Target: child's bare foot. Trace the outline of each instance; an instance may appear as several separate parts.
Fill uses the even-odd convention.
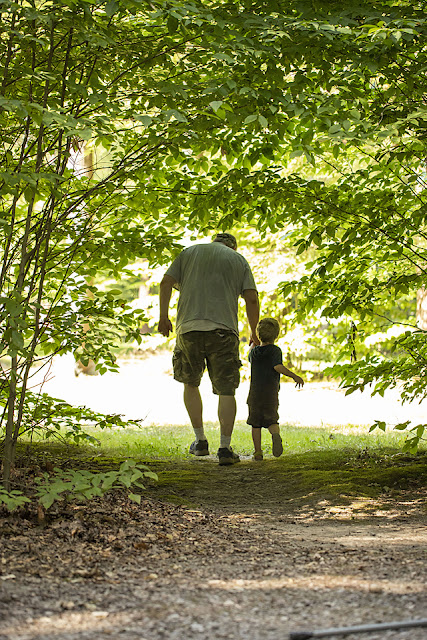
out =
[[[282,456],[283,450],[283,446],[281,437],[279,433],[273,433],[272,436],[272,450],[273,456],[278,457]]]
[[[255,451],[253,456],[253,460],[258,461],[262,461],[263,459],[263,452],[261,451]]]

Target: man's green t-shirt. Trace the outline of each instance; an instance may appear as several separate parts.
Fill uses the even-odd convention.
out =
[[[191,246],[180,253],[165,273],[177,281],[180,294],[178,305],[176,328],[178,334],[196,330],[212,330],[216,328],[225,328],[232,331],[238,336],[238,299],[244,290],[251,289],[256,290],[255,282],[249,265],[244,257],[232,249],[219,242],[213,242],[209,244],[200,244]]]

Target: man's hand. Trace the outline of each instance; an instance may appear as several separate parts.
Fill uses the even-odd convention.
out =
[[[259,319],[259,303],[258,294],[256,290],[252,289],[245,289],[242,296],[244,298],[246,305],[246,313],[251,331],[250,344],[260,345],[260,342],[256,334],[256,330]]]
[[[158,326],[158,330],[163,336],[168,337],[170,332],[172,332],[173,329],[172,324],[168,317],[164,318],[160,318]]]
[[[160,310],[160,315],[158,327],[158,330],[163,336],[168,337],[170,332],[173,330],[171,322],[168,317],[169,305],[173,286],[176,281],[170,276],[165,274],[160,284],[159,302]]]
[[[260,345],[260,342],[256,334],[251,334],[249,343],[250,347],[256,346]]]
[[[302,388],[304,385],[304,380],[299,376],[295,374],[293,378],[296,384],[297,389],[298,388]]]

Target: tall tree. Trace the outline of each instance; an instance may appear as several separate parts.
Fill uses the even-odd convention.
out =
[[[299,293],[298,319],[302,320],[309,311],[333,320],[348,317],[345,358],[350,362],[334,369],[350,393],[371,384],[374,392],[382,394],[387,387],[400,385],[405,400],[426,398],[426,337],[424,325],[402,322],[398,303],[422,291],[426,283],[426,73],[426,19],[424,2],[383,1],[352,3],[318,3],[312,2],[242,3],[239,18],[245,22],[259,64],[250,56],[238,65],[230,65],[229,79],[239,87],[236,93],[248,99],[244,106],[230,90],[214,104],[225,120],[221,150],[224,157],[206,158],[209,170],[192,179],[191,207],[198,212],[194,225],[210,224],[214,216],[218,225],[229,226],[236,220],[248,221],[262,232],[293,229],[292,241],[301,253],[312,247],[316,256],[308,268],[308,274],[282,287],[282,295]],[[354,363],[358,342],[378,328],[378,318],[394,329],[391,344],[392,358],[375,352]],[[414,449],[425,431],[425,425],[414,427],[406,447]],[[244,115],[239,132],[226,129],[230,120]],[[234,50],[227,53],[234,62],[238,56],[237,37]],[[242,88],[242,67],[247,73],[247,85]]]
[[[312,1],[168,2],[137,0],[52,0],[48,2],[0,0],[0,55],[2,62],[0,109],[1,196],[1,324],[0,355],[10,358],[0,386],[7,434],[3,475],[8,478],[16,441],[25,423],[25,399],[32,364],[50,359],[52,354],[73,350],[83,361],[92,358],[101,370],[115,366],[111,345],[117,325],[137,337],[138,321],[114,291],[103,296],[94,286],[92,301],[87,298],[87,279],[100,269],[116,276],[136,257],[146,257],[152,264],[169,259],[184,227],[202,230],[230,227],[236,220],[259,227],[260,232],[292,226],[301,252],[313,244],[319,256],[309,275],[295,283],[303,302],[299,309],[318,308],[328,317],[347,313],[356,324],[376,313],[378,301],[419,288],[425,283],[425,206],[423,176],[425,152],[425,20],[422,2],[317,3]],[[398,340],[399,359],[387,362],[369,360],[343,372],[351,389],[379,379],[378,391],[406,374],[408,396],[424,393],[425,386],[413,376],[424,371],[424,332],[412,331]],[[73,171],[72,157],[83,139],[94,150],[94,175]]]
[[[110,2],[81,0],[38,2],[1,0],[0,49],[2,64],[0,111],[2,173],[0,177],[2,200],[1,227],[1,321],[0,356],[10,360],[1,380],[2,422],[5,426],[4,477],[7,484],[18,437],[25,425],[28,382],[33,364],[48,362],[52,354],[73,351],[84,363],[93,358],[101,372],[116,365],[112,348],[118,327],[130,337],[138,337],[138,318],[113,291],[105,294],[90,286],[92,297],[87,297],[87,280],[99,270],[119,276],[123,268],[136,257],[145,257],[153,264],[171,256],[181,227],[180,218],[162,214],[167,203],[162,193],[170,191],[169,164],[174,155],[185,151],[198,136],[197,128],[213,137],[216,117],[209,104],[207,73],[214,53],[208,48],[210,40],[219,39],[226,25],[215,34],[215,20],[206,9],[184,5],[168,8],[159,3],[132,1]],[[77,171],[73,161],[84,140],[93,149],[94,171]],[[195,121],[200,116],[200,127],[188,128],[190,113]],[[181,111],[185,104],[188,116]]]
[[[422,3],[393,2],[365,5],[333,15],[334,7],[316,11],[316,19],[306,26],[319,31],[317,38],[330,62],[330,71],[318,74],[318,90],[306,79],[303,100],[305,113],[311,112],[314,133],[307,148],[299,141],[309,163],[319,165],[307,181],[301,175],[263,180],[264,194],[278,200],[276,224],[294,224],[296,242],[301,251],[314,246],[317,256],[308,275],[284,287],[283,294],[293,289],[299,291],[299,317],[309,310],[318,310],[324,317],[335,318],[347,315],[353,339],[348,341],[348,357],[354,349],[354,338],[368,336],[373,329],[372,319],[382,317],[385,325],[400,324],[391,345],[393,357],[373,353],[358,362],[335,368],[349,392],[371,385],[378,394],[391,386],[401,385],[404,400],[426,397],[426,334],[424,324],[405,326],[396,314],[383,312],[407,296],[423,289],[426,282],[426,193],[425,189],[426,123],[426,22]],[[406,446],[415,449],[425,430],[425,425],[416,425]],[[319,54],[314,45],[303,56],[308,67],[322,67],[315,59]],[[333,170],[327,173],[325,163]]]

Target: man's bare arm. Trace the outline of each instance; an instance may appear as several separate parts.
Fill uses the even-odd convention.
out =
[[[256,334],[256,328],[259,321],[259,303],[258,294],[256,290],[252,289],[247,289],[243,291],[243,297],[245,301],[246,305],[246,312],[251,331],[251,335],[250,342],[259,345],[260,343],[258,338]]]
[[[158,327],[159,332],[167,338],[173,329],[172,324],[168,316],[170,299],[171,297],[173,285],[176,283],[175,279],[168,275],[165,274],[160,284],[160,315]]]
[[[295,381],[297,387],[299,388],[304,386],[304,382],[302,378],[281,364],[277,365],[275,365],[274,368],[278,373],[285,375],[291,378]]]

